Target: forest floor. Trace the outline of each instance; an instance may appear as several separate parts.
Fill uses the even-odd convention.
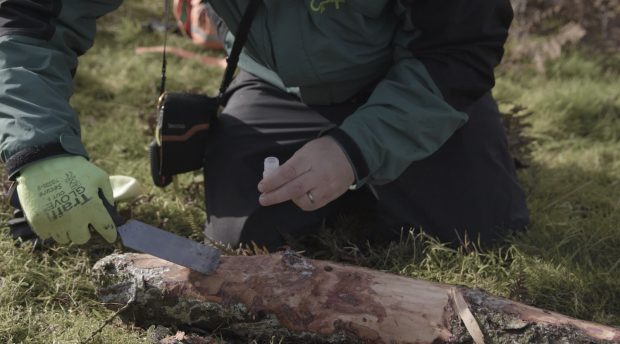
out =
[[[365,225],[361,219],[343,219],[313,242],[312,257],[358,264],[411,277],[486,289],[492,293],[579,318],[620,327],[620,146],[620,56],[576,47],[565,51],[561,58],[547,62],[543,72],[527,63],[507,63],[498,69],[498,80],[494,93],[503,110],[517,105],[529,112],[527,133],[533,140],[530,167],[519,171],[519,177],[526,191],[532,222],[528,231],[495,247],[481,250],[470,244],[454,249],[420,235],[411,236],[388,247],[368,247],[353,231]],[[150,181],[147,146],[152,136],[152,121],[159,81],[161,57],[157,54],[137,55],[133,51],[138,46],[161,45],[163,34],[146,30],[141,23],[161,17],[161,9],[148,0],[127,2],[116,12],[101,19],[96,44],[80,61],[72,103],[80,114],[84,140],[93,162],[112,174],[130,175],[139,179],[145,187],[145,195],[133,203],[120,205],[124,214],[201,241],[205,217],[200,174],[183,175],[176,185],[163,189],[155,188]],[[0,243],[0,343],[80,343],[88,339],[112,314],[96,298],[89,268],[98,259],[120,248],[95,243],[85,247],[54,247],[36,251],[29,245],[15,246],[11,239],[1,238]],[[206,68],[197,62],[169,57],[168,89],[215,92],[222,70]],[[135,328],[116,320],[93,338],[92,343],[149,343],[150,330]],[[172,35],[169,44],[197,52],[202,51],[183,37]],[[0,207],[0,221],[3,225],[12,215],[4,195]]]

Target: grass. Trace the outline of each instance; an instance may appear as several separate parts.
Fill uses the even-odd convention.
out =
[[[527,194],[533,222],[529,231],[500,246],[482,251],[470,244],[453,250],[422,235],[410,236],[388,247],[368,247],[350,233],[365,224],[359,219],[343,219],[335,229],[322,235],[315,244],[314,257],[346,261],[413,277],[483,288],[497,294],[584,319],[620,327],[620,198],[620,56],[598,56],[577,50],[548,65],[544,74],[526,65],[499,68],[495,95],[502,105],[519,104],[531,110],[531,135],[536,138],[531,167],[519,173]],[[156,102],[160,61],[159,55],[135,55],[132,50],[139,45],[161,45],[162,35],[144,31],[140,23],[160,16],[159,8],[143,0],[128,2],[117,12],[100,20],[99,33],[95,47],[83,58],[76,79],[76,93],[71,102],[80,111],[84,141],[95,163],[111,173],[136,176],[147,188],[144,198],[121,208],[125,214],[199,240],[205,218],[199,174],[183,175],[175,187],[159,189],[150,185],[146,148],[152,136],[148,123]],[[112,246],[61,247],[39,252],[26,245],[16,248],[8,238],[0,241],[0,343],[78,343],[86,339],[112,314],[96,300],[88,270],[95,260],[115,250]],[[222,72],[171,57],[169,64],[169,90],[215,91]],[[93,343],[148,343],[148,332],[116,321],[94,338]],[[192,50],[199,50],[181,37],[171,36],[170,44]],[[3,223],[10,218],[10,208],[3,202],[0,206],[0,219]]]

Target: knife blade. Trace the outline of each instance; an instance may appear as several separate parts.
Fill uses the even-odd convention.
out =
[[[117,228],[118,233],[124,246],[138,251],[150,254],[157,257],[188,268],[195,271],[205,274],[210,274],[218,267],[220,259],[220,251],[217,249],[144,223],[136,220],[130,220]]]
[[[172,233],[133,219],[126,222],[125,223],[112,204],[108,202],[100,189],[99,196],[117,226],[117,231],[124,246],[140,252],[147,253],[157,257],[188,268],[195,271],[205,274],[210,274],[218,267],[221,253],[219,249],[206,245]]]

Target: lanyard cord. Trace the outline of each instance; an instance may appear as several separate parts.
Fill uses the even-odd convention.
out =
[[[170,0],[165,0],[164,4],[165,8],[164,11],[164,41],[162,59],[161,81],[160,82],[160,96],[165,93],[166,81],[167,57],[166,51],[167,49],[167,45],[168,29],[170,13]]]

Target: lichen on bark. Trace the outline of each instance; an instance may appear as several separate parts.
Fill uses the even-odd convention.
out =
[[[562,323],[553,324],[524,320],[523,313],[513,313],[500,306],[505,302],[480,290],[471,289],[464,291],[465,296],[476,319],[489,343],[524,344],[536,343],[563,344],[612,344],[617,342],[596,339],[586,334],[578,328],[570,324]]]
[[[274,315],[251,312],[243,303],[230,300],[221,304],[191,297],[191,294],[186,295],[181,291],[169,292],[158,278],[164,270],[152,267],[142,268],[129,263],[124,255],[111,255],[99,261],[94,268],[95,281],[100,287],[96,290],[99,299],[113,309],[119,309],[129,303],[128,307],[119,315],[122,320],[146,328],[153,325],[168,326],[179,329],[191,329],[226,335],[229,338],[247,338],[262,342],[269,342],[276,337],[278,343],[349,343],[354,344],[363,343],[345,330],[329,335],[307,332],[295,332],[283,327]],[[293,265],[291,268],[299,268],[302,273],[308,270],[308,265]]]

